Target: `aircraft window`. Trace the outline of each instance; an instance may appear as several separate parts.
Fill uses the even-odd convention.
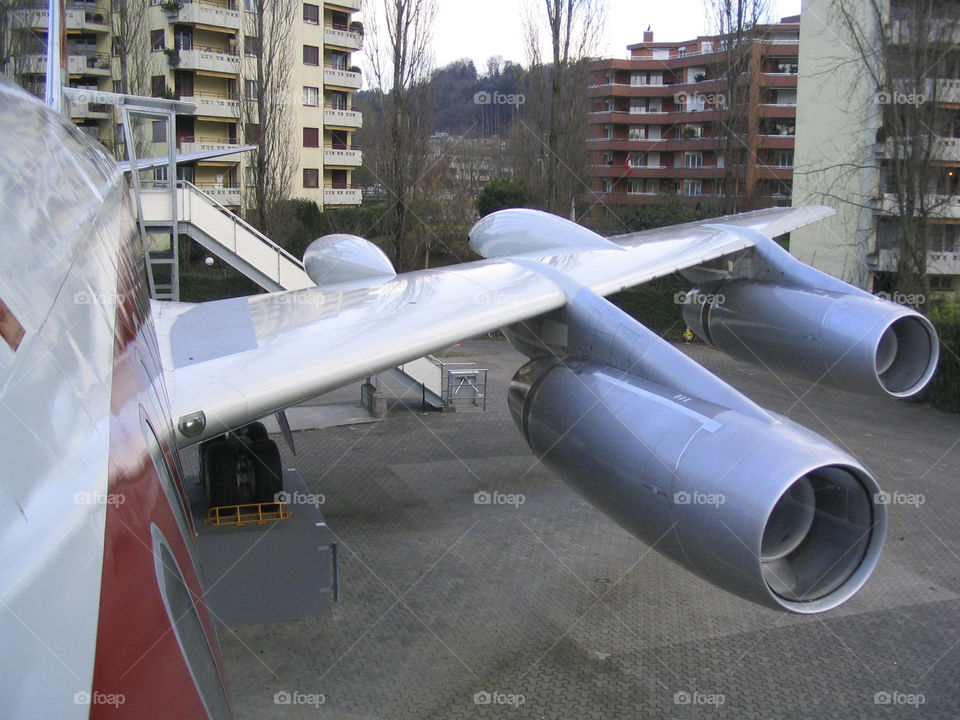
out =
[[[151,528],[153,543],[156,575],[169,619],[192,677],[209,716],[215,720],[230,718],[229,706],[216,662],[202,625],[192,596],[184,581],[178,565],[160,529],[154,524]]]
[[[186,514],[187,510],[184,505],[154,429],[147,417],[145,410],[141,405],[140,409],[142,429],[147,442],[150,455],[163,487],[168,501],[171,506],[184,539],[190,552],[193,553],[194,549],[195,538]]]

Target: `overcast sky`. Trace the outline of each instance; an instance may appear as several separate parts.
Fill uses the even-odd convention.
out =
[[[525,62],[522,38],[521,17],[523,8],[532,0],[438,0],[439,10],[434,33],[435,66],[441,66],[463,57],[471,57],[482,73],[487,57],[498,54],[514,62]],[[708,32],[703,0],[608,0],[608,14],[605,46],[601,55],[607,57],[628,57],[627,45],[642,41],[642,32],[650,25],[657,41],[686,40]],[[771,0],[774,18],[799,14],[802,0]]]

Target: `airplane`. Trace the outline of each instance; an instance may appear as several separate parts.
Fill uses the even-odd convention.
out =
[[[880,299],[798,262],[771,239],[831,214],[823,207],[776,208],[608,238],[565,219],[529,209],[503,210],[480,219],[469,233],[470,247],[484,259],[450,267],[397,274],[383,252],[363,238],[341,235],[322,237],[309,246],[303,261],[317,287],[194,304],[150,302],[144,256],[122,168],[64,117],[5,80],[0,80],[0,418],[4,492],[0,493],[0,677],[4,718],[224,718],[232,716],[213,619],[206,605],[180,452],[199,447],[211,496],[232,499],[237,490],[237,454],[221,439],[284,407],[497,328],[529,359],[509,384],[508,404],[521,434],[543,463],[633,535],[705,580],[755,603],[796,613],[821,613],[842,604],[865,584],[880,556],[887,520],[877,481],[857,458],[806,428],[760,407],[606,300],[604,296],[676,271],[692,281],[683,316],[696,335],[732,356],[842,389],[906,399],[929,383],[938,359],[938,336],[929,321],[916,311]]]

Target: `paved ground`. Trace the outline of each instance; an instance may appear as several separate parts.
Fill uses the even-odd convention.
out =
[[[380,422],[297,433],[298,457],[283,456],[326,501],[322,511],[341,544],[342,601],[330,616],[314,621],[220,630],[222,646],[237,718],[514,718],[960,718],[960,439],[960,418],[908,403],[869,399],[776,378],[698,345],[686,351],[765,406],[786,414],[848,448],[872,470],[886,490],[919,495],[924,503],[892,505],[885,553],[872,579],[851,602],[822,616],[800,617],[761,608],[722,592],[668,562],[625,533],[537,464],[508,416],[505,384],[524,360],[502,341],[478,340],[458,349],[491,370],[488,412],[420,413],[418,403],[399,404]],[[524,495],[520,507],[474,504],[479,489]],[[339,401],[355,402],[356,388],[337,393]]]

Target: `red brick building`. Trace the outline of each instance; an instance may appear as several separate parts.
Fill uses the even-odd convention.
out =
[[[590,67],[588,130],[588,180],[591,190],[588,200],[610,206],[662,203],[662,194],[678,194],[685,202],[722,205],[725,174],[736,172],[742,175],[741,208],[790,204],[795,130],[799,15],[760,28],[759,39],[751,41],[749,51],[749,77],[740,80],[747,88],[745,109],[731,111],[725,93],[728,86],[724,76],[729,59],[723,37],[701,37],[683,42],[653,42],[653,32],[644,32],[644,42],[629,46],[631,59],[606,59],[593,62]],[[739,168],[726,167],[724,153],[731,112],[741,112],[739,137],[747,150]]]

